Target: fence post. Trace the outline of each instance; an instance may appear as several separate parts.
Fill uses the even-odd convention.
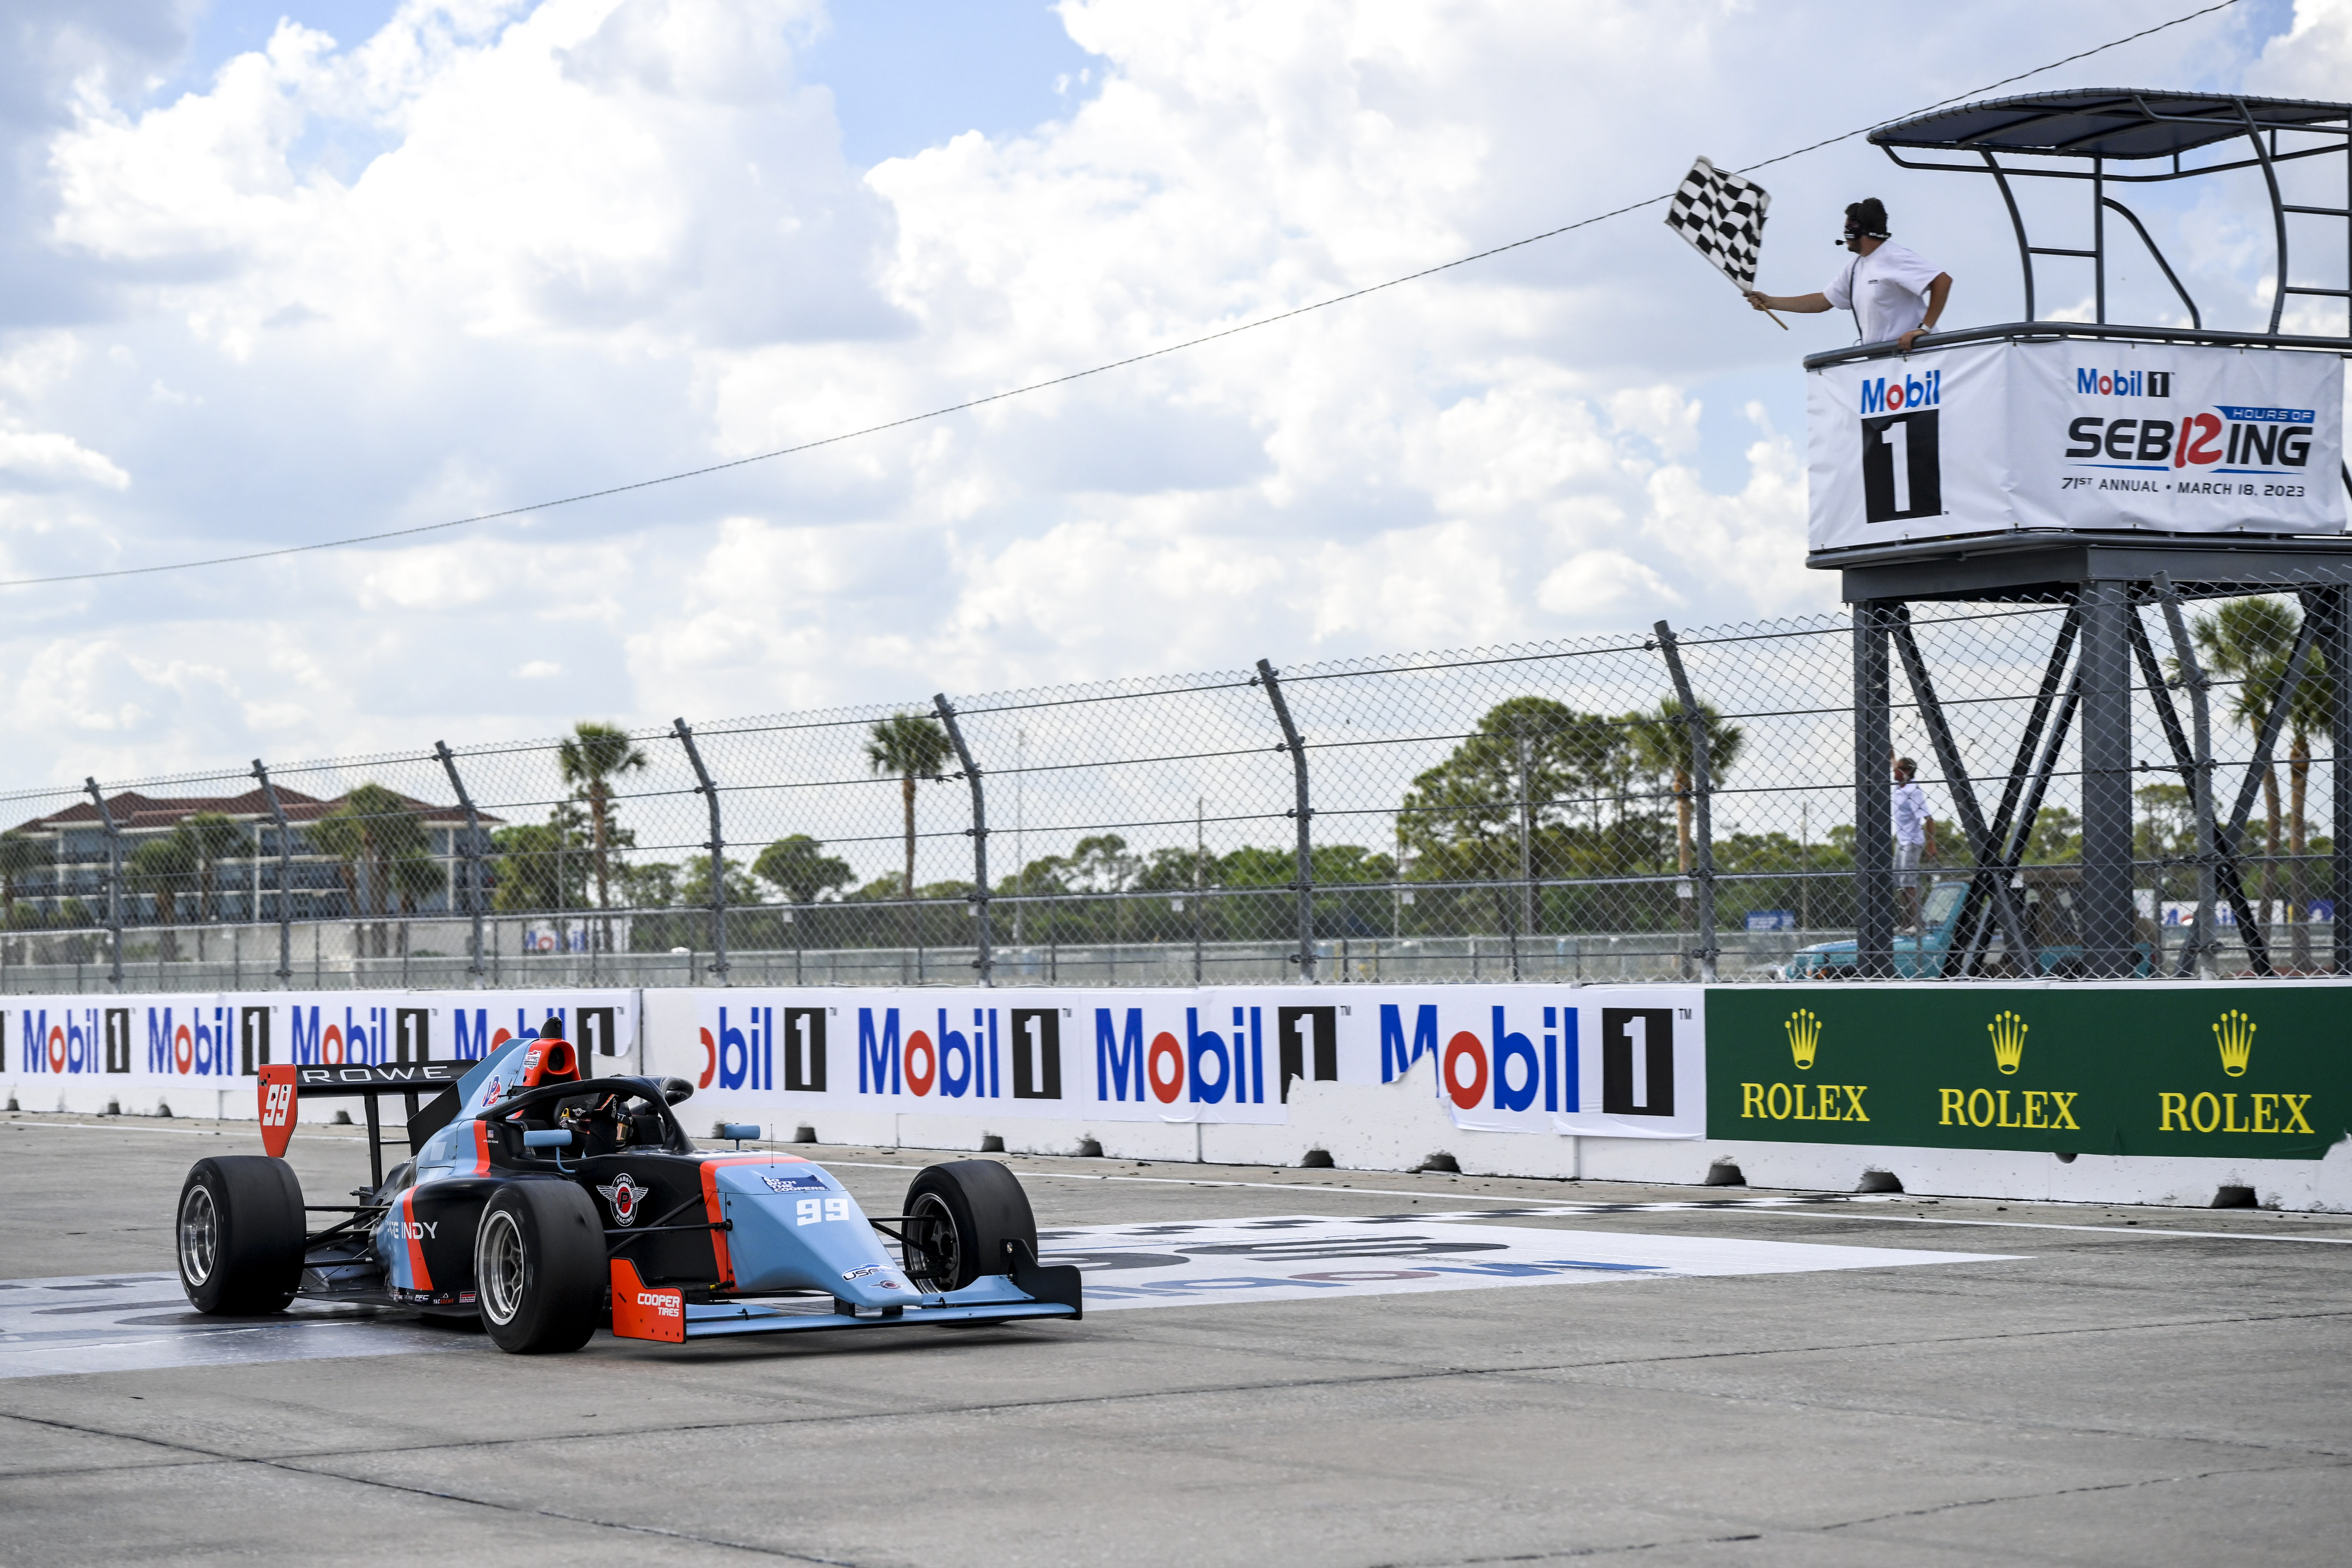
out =
[[[255,758],[252,769],[278,834],[280,879],[279,946],[278,963],[276,973],[281,990],[290,989],[291,975],[292,875],[291,871],[290,828],[273,784],[261,760]],[[255,914],[258,918],[257,895]]]
[[[2191,712],[2191,795],[2197,848],[2197,904],[2182,973],[2193,969],[2200,979],[2217,979],[2218,943],[2215,931],[2215,829],[2212,794],[2209,682],[2196,657],[2193,642],[2185,626],[2179,595],[2167,574],[2158,573],[2154,580],[2179,668],[2179,683],[2189,690]],[[2336,755],[2344,755],[2340,742]]]
[[[1895,914],[1891,835],[1891,684],[1886,610],[1879,600],[1856,602],[1853,611],[1853,763],[1857,918],[1857,973],[1865,978],[1892,976]]]
[[[1717,982],[1719,952],[1717,938],[1713,882],[1710,749],[1706,710],[1699,705],[1683,663],[1677,642],[1667,622],[1661,620],[1654,627],[1662,653],[1669,668],[1689,734],[1696,864],[1693,872],[1698,943],[1699,978],[1705,984]]]
[[[482,886],[478,815],[457,767],[453,753],[444,742],[436,741],[434,748],[466,817],[467,906],[470,918],[468,973],[475,989],[484,987]]]
[[[727,910],[720,808],[717,788],[699,753],[689,726],[682,718],[674,719],[674,732],[684,749],[698,779],[697,793],[704,795],[708,806],[710,837],[709,842],[712,908],[714,916],[712,973],[716,974],[721,986],[729,985],[730,964],[726,934]]]
[[[1264,685],[1285,738],[1284,748],[1292,754],[1295,784],[1295,805],[1289,813],[1297,823],[1297,905],[1299,983],[1312,984],[1316,980],[1312,880],[1309,774],[1303,740],[1293,721],[1278,682],[1277,674],[1268,660],[1262,658],[1256,663],[1257,678],[1253,683]]]
[[[992,985],[992,963],[985,803],[982,771],[974,761],[959,725],[955,709],[941,692],[934,697],[936,713],[949,734],[970,786],[971,796],[973,858],[975,886],[971,902],[977,931],[977,955],[974,964],[982,987]]]
[[[107,906],[110,945],[109,986],[110,991],[121,992],[122,974],[121,883],[121,834],[94,776],[86,779],[87,789],[94,803],[108,841],[109,867]]]

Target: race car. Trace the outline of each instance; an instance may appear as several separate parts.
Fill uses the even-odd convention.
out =
[[[581,1076],[580,1056],[551,1020],[540,1037],[519,1037],[478,1063],[260,1067],[258,1090],[265,1153],[200,1159],[183,1185],[174,1233],[186,1296],[202,1313],[275,1314],[297,1300],[373,1305],[478,1321],[499,1348],[518,1354],[577,1350],[604,1324],[620,1337],[675,1342],[726,1335],[1083,1316],[1078,1270],[1039,1265],[1034,1213],[1016,1176],[995,1161],[934,1163],[914,1176],[899,1215],[869,1217],[833,1173],[796,1155],[740,1152],[757,1126],[720,1126],[737,1152],[698,1152],[672,1109],[693,1092],[685,1079]],[[285,1154],[304,1100],[352,1095],[364,1100],[372,1182],[343,1205],[309,1205]],[[385,1173],[380,1100],[403,1096],[411,1158]],[[341,1216],[312,1231],[310,1214]]]

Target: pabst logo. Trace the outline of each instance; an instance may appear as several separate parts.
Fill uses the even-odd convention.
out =
[[[612,1209],[616,1224],[624,1227],[633,1225],[643,1199],[650,1194],[651,1189],[636,1183],[628,1173],[623,1172],[610,1185],[600,1185],[596,1189],[607,1201]]]

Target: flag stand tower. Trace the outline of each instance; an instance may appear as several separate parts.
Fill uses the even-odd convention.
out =
[[[2352,106],[2157,90],[2081,89],[1976,102],[1881,128],[1870,136],[1898,166],[1989,175],[2006,206],[2023,272],[2024,320],[1918,339],[1908,357],[1888,342],[1808,356],[1812,487],[1809,566],[1839,571],[1853,623],[1858,975],[1909,972],[1898,958],[1889,779],[1895,663],[1907,684],[1976,866],[1943,973],[2035,973],[2019,868],[2072,722],[2080,720],[2082,946],[2055,973],[2085,978],[2212,973],[2214,901],[2233,910],[2254,973],[2279,972],[2239,870],[2248,814],[2297,685],[2324,669],[2328,684],[2332,931],[2318,969],[2352,974],[2352,539],[2344,531],[2341,408],[2252,407],[2229,391],[2275,372],[2288,385],[2338,388],[2352,327]],[[2021,745],[1981,767],[2009,766],[1996,805],[1979,800],[1911,625],[1913,603],[1995,601],[2064,606]],[[2272,215],[2276,262],[2267,326],[2258,332],[2211,329],[2144,224],[2109,188],[2225,176],[2261,181]],[[2207,743],[2204,679],[2182,627],[2184,601],[2290,592],[2301,601],[2302,628],[2243,774],[2213,767]],[[2135,771],[2176,775],[2189,785],[2199,822],[2200,907],[2187,947],[2170,952],[2137,908],[2133,826]],[[2187,327],[2121,323],[2109,317],[2109,214],[2120,217],[2187,311]],[[2089,245],[2034,244],[2018,187],[2029,179],[2083,182],[2089,198]],[[2089,263],[2092,321],[2039,319],[2035,269],[2042,258]],[[2245,450],[2272,464],[2304,452],[2294,503],[2263,501],[2260,479],[2212,482],[2212,474],[2262,475]],[[1872,416],[1871,388],[1916,386],[1932,372],[1942,408]],[[2347,258],[2334,282],[2296,282],[2289,268],[2291,229],[2305,247]],[[2095,364],[2130,363],[2111,382],[2168,401],[2103,408],[2079,388],[2107,386]],[[2291,300],[2305,314],[2347,335],[2282,331]],[[1978,468],[2003,468],[1997,483],[1972,479]],[[2108,489],[2154,493],[2105,500]]]

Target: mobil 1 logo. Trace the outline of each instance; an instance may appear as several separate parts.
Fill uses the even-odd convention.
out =
[[[1021,1100],[1059,1100],[1062,1092],[1058,1024],[1061,1011],[1055,1008],[1011,1008],[1013,1098]]]
[[[826,1009],[815,1005],[782,1008],[784,1069],[783,1088],[788,1091],[824,1092],[826,1087]]]
[[[419,1063],[430,1060],[431,1010],[425,1008],[395,1008],[394,1016],[392,1060],[398,1064]]]
[[[1285,1103],[1293,1079],[1331,1082],[1337,1079],[1337,1006],[1278,1006],[1280,1097]]]
[[[616,1022],[616,1009],[610,1007],[583,1007],[577,1010],[575,1017],[575,1046],[583,1056],[614,1056],[618,1054]]]
[[[270,1008],[266,1005],[245,1005],[238,1008],[241,1071],[244,1076],[257,1076],[257,1068],[270,1064]]]
[[[1674,1009],[1670,1008],[1604,1008],[1601,1015],[1602,1111],[1612,1115],[1672,1117],[1675,1113]]]
[[[106,1072],[126,1074],[131,1071],[131,1010],[127,1008],[106,1009],[103,1017],[104,1063]]]
[[[1929,371],[1918,375],[1898,375],[1865,380],[1861,387],[1862,474],[1866,523],[1876,524],[1941,515],[1939,436],[1940,371]]]

